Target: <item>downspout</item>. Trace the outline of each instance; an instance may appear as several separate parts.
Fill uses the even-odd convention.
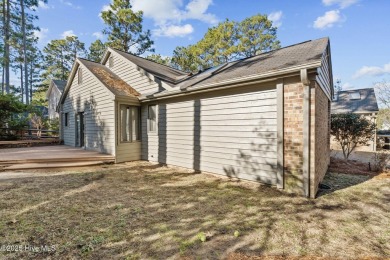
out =
[[[310,129],[310,105],[311,107],[310,98],[310,81],[308,75],[307,69],[301,69],[300,74],[301,81],[303,85],[303,165],[302,163],[303,171],[303,187],[304,193],[306,197],[310,197]]]

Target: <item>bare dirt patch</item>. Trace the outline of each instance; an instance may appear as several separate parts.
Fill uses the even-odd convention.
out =
[[[197,174],[185,169],[166,167],[143,162],[134,162],[91,169],[51,172],[45,172],[46,176],[37,176],[0,180],[0,245],[55,246],[56,250],[49,252],[0,252],[0,258],[13,259],[40,258],[59,259],[251,259],[376,259],[384,259],[390,257],[390,178],[373,178],[364,175],[328,174],[325,179],[328,183],[340,185],[339,189],[321,195],[316,201],[284,193],[274,188],[262,185],[251,185],[204,174]]]
[[[373,167],[371,164],[371,170],[368,163],[364,163],[356,160],[346,160],[342,159],[334,158],[331,157],[330,161],[330,165],[328,171],[333,172],[349,174],[360,175],[374,176],[378,174],[378,172],[374,171],[373,172]]]

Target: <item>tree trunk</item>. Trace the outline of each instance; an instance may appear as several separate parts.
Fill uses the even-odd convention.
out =
[[[21,62],[20,67],[20,71],[21,85],[20,90],[21,88],[21,102],[25,101],[24,100],[24,89],[23,85],[24,87],[23,82],[23,65]]]
[[[5,79],[5,90],[7,94],[10,93],[10,47],[9,43],[10,33],[10,0],[3,0],[6,1],[6,16],[4,26],[4,59]]]
[[[26,20],[24,8],[24,0],[20,0],[21,9],[21,13],[22,17],[21,16],[21,21],[23,40],[23,52],[24,72],[24,83],[26,105],[30,103],[29,91],[28,78],[28,76],[27,50],[26,43]]]
[[[4,84],[5,76],[5,63],[3,58],[2,65],[2,73],[1,90],[2,92],[0,93],[4,94],[5,90],[5,82]],[[2,3],[2,18],[3,26],[5,26],[6,22],[6,9],[5,0],[3,0]],[[4,38],[3,36],[4,44],[5,42],[5,37]],[[2,54],[5,56],[5,53]],[[5,35],[5,33],[4,32],[4,37]]]
[[[4,75],[5,77],[4,72],[4,61],[2,64],[2,85],[1,92],[3,95],[5,91],[4,84]]]
[[[29,73],[30,79],[29,83],[30,87],[30,103],[32,102],[33,90],[33,60],[31,60],[30,67],[30,75]]]

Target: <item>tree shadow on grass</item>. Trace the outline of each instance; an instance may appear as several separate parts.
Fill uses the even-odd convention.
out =
[[[18,183],[18,188],[12,193],[3,194],[3,199],[11,204],[4,216],[5,220],[26,205],[35,204],[54,197],[58,198],[55,204],[48,203],[18,216],[16,224],[8,225],[0,222],[0,230],[3,242],[26,241],[31,245],[52,244],[59,246],[56,252],[38,255],[33,253],[29,257],[78,258],[100,259],[105,258],[182,258],[222,259],[234,251],[247,255],[277,255],[281,256],[296,255],[338,256],[342,258],[347,254],[360,255],[352,249],[361,246],[373,245],[362,252],[383,255],[389,247],[377,243],[385,233],[380,234],[375,229],[382,222],[377,222],[388,210],[386,193],[377,193],[378,189],[385,189],[383,185],[368,187],[363,197],[356,191],[340,200],[337,194],[322,197],[316,200],[311,200],[282,192],[264,185],[260,188],[254,184],[248,186],[202,174],[193,174],[182,168],[156,167],[146,162],[141,162],[122,169],[113,168],[104,171],[104,178],[93,178],[97,173],[78,174],[35,178],[29,184]],[[65,197],[61,195],[89,184],[94,181],[99,187]],[[349,244],[344,250],[337,250],[331,241],[339,236]],[[26,256],[23,252],[6,255],[15,259]],[[375,209],[376,214],[363,210],[362,206]],[[206,236],[206,241],[201,243],[199,236],[203,232]],[[45,190],[39,189],[32,192],[32,188],[45,186]],[[358,231],[354,225],[364,223]],[[370,243],[362,242],[370,235]],[[3,232],[2,227],[7,227],[7,232]]]
[[[325,195],[330,194],[336,191],[348,188],[352,186],[358,185],[367,181],[371,179],[373,177],[371,176],[361,175],[357,175],[338,173],[327,172],[322,182],[321,183],[322,185],[326,185],[328,187],[321,188],[321,184],[316,197],[320,197]]]

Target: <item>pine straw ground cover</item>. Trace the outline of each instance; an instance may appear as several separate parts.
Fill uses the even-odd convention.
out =
[[[25,258],[78,259],[222,259],[281,259],[344,259],[349,258],[382,259],[390,257],[390,178],[380,178],[360,175],[328,174],[325,181],[336,189],[321,194],[314,200],[286,194],[274,188],[256,184],[232,181],[205,174],[196,174],[184,169],[163,167],[144,162],[130,163],[80,171],[51,172],[44,176],[0,180],[0,245],[56,246],[53,252],[0,252],[0,258],[15,259]]]

